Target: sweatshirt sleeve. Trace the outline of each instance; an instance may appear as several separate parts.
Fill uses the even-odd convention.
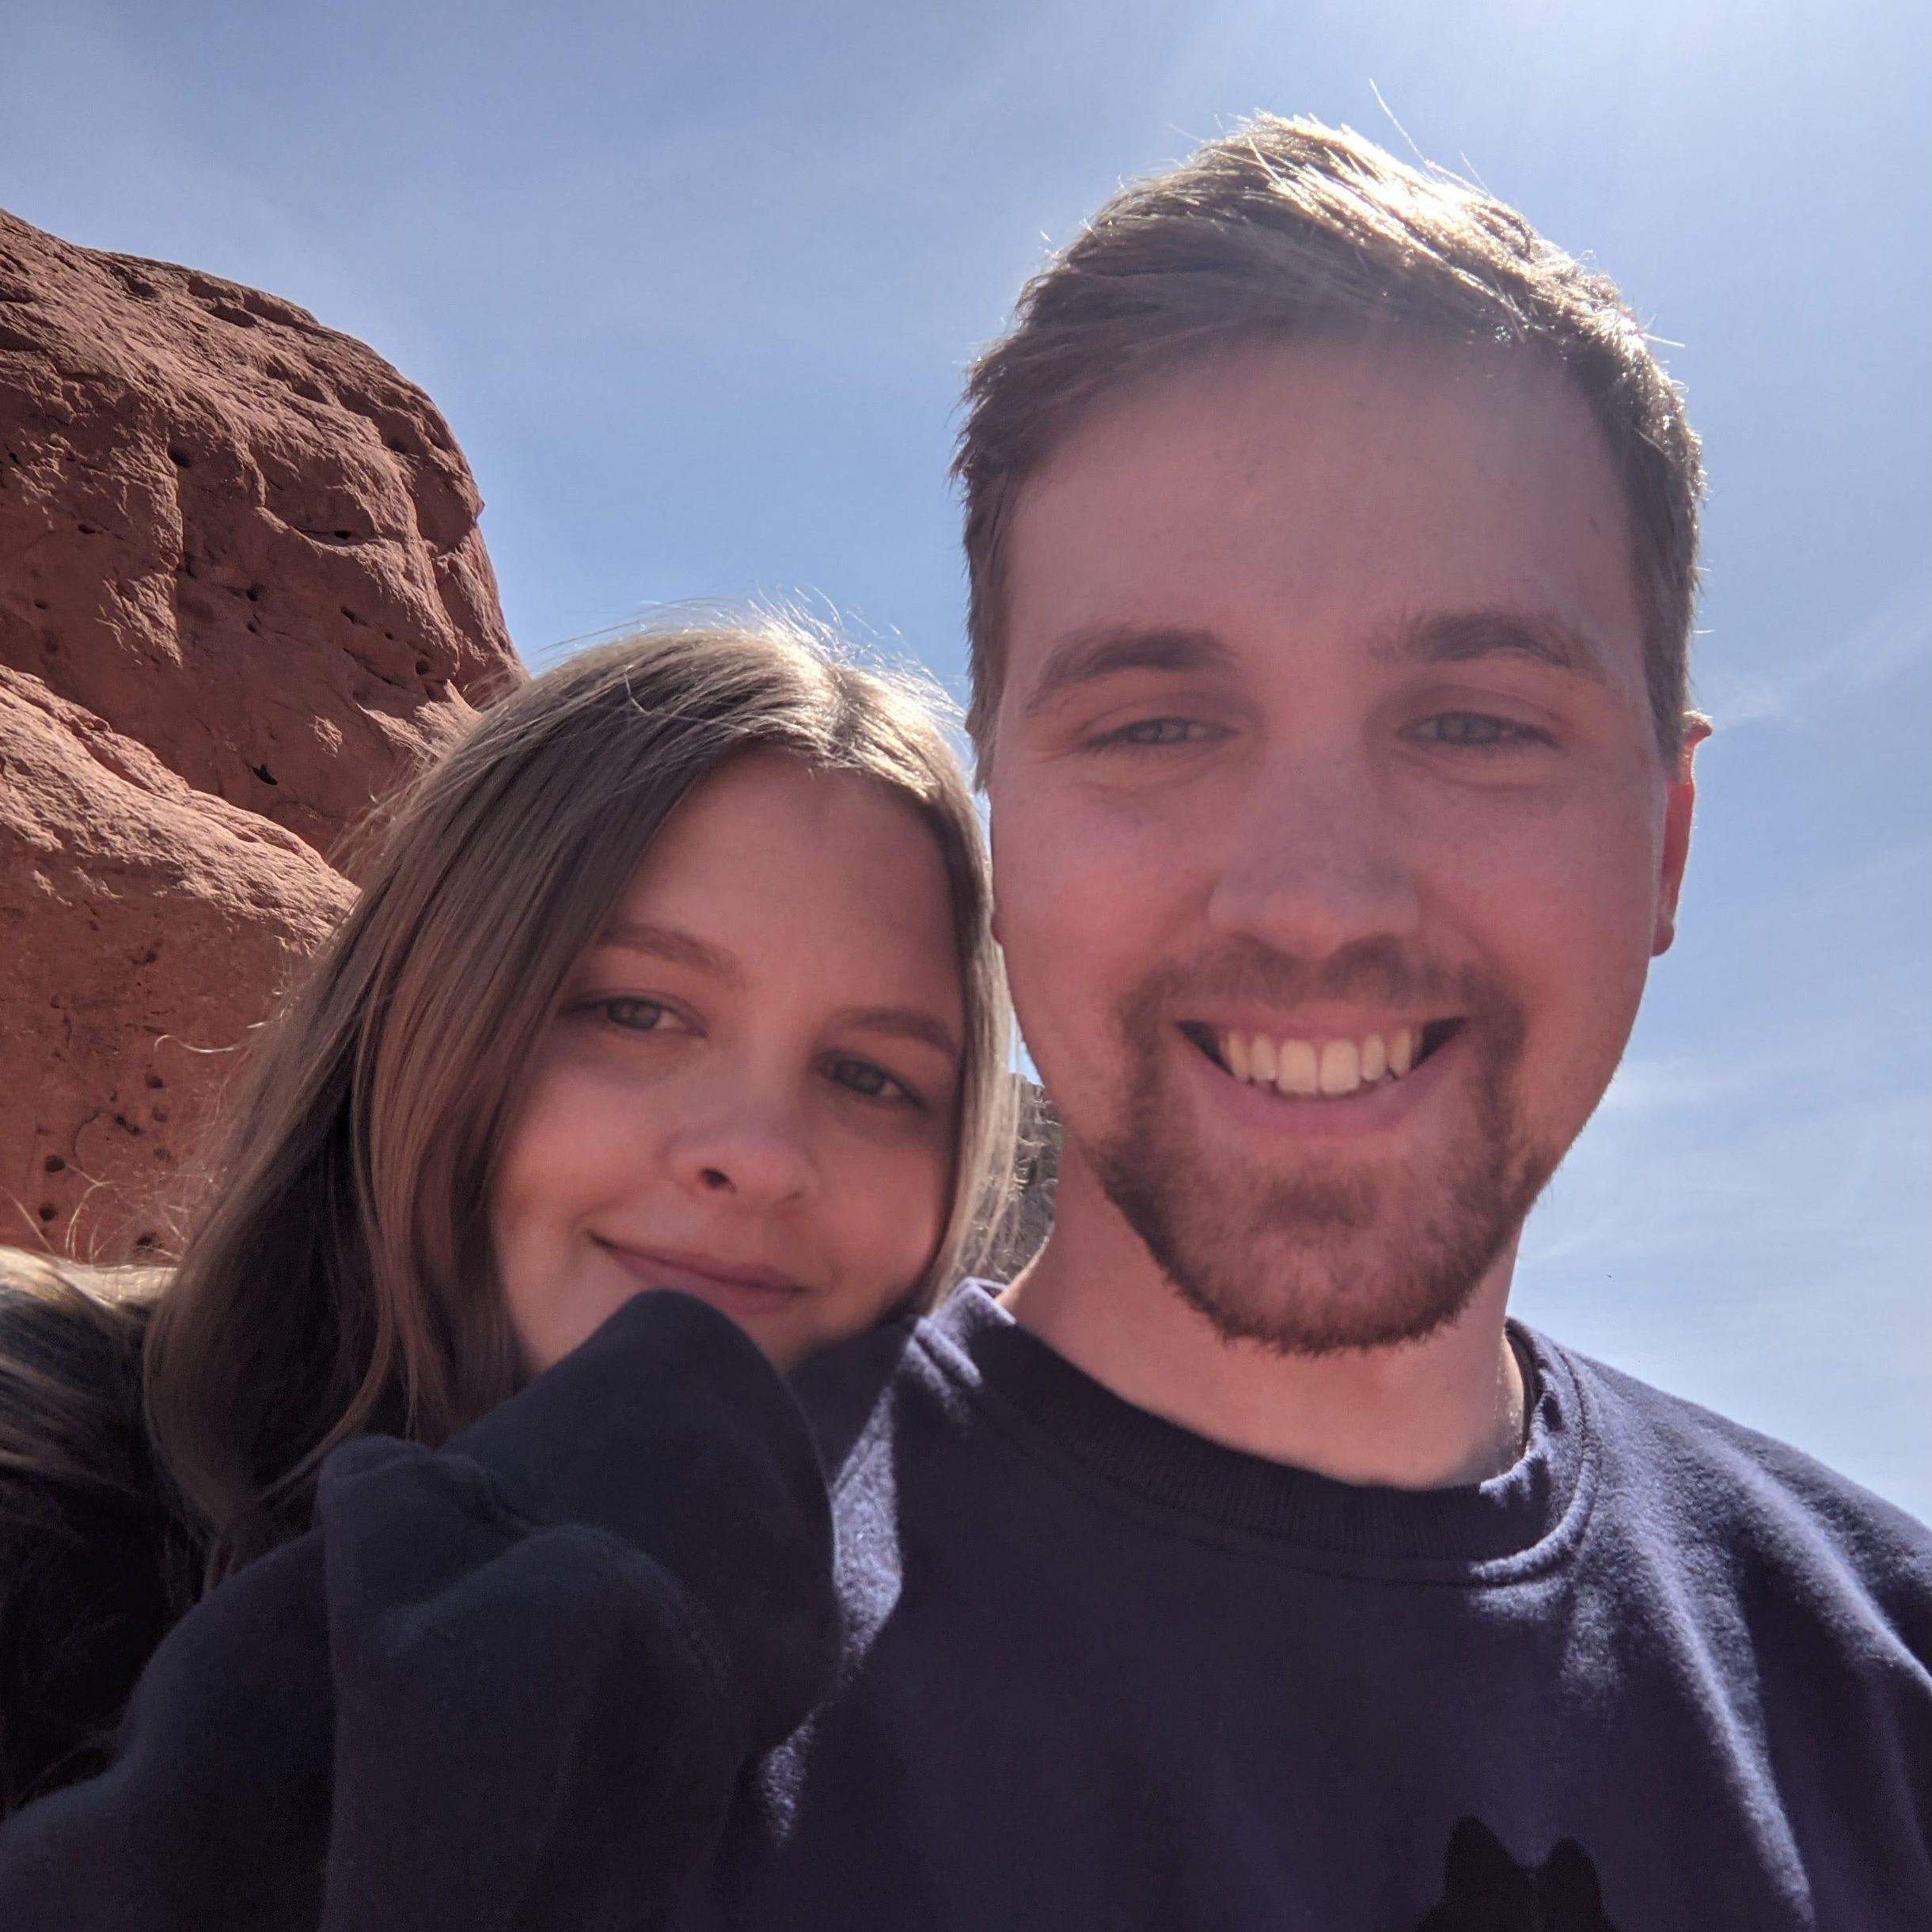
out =
[[[325,1466],[313,1529],[212,1592],[160,1645],[135,1690],[108,1770],[26,1807],[0,1829],[0,1921],[13,1932],[302,1926],[360,1932],[457,1923],[467,1928],[647,1926],[665,1916],[683,1881],[712,1847],[746,1764],[800,1722],[829,1683],[837,1651],[829,1506],[807,1430],[788,1389],[733,1323],[691,1298],[661,1291],[634,1299],[580,1349],[438,1452],[380,1437],[345,1445]]]

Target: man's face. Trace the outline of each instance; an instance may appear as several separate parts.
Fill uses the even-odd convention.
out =
[[[1007,671],[990,787],[999,922],[1026,1039],[1067,1129],[1068,1160],[1085,1165],[1183,1296],[1227,1334],[1309,1354],[1418,1338],[1456,1315],[1498,1257],[1608,1084],[1634,1019],[1650,956],[1668,945],[1689,830],[1690,783],[1662,764],[1652,730],[1622,494],[1588,409],[1551,369],[1524,358],[1403,340],[1251,347],[1134,391],[1079,426],[1023,489],[1009,534]]]

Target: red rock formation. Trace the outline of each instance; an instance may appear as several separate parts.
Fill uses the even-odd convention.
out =
[[[0,213],[0,662],[27,672],[142,742],[193,786],[283,824],[324,852],[400,771],[517,672],[476,521],[480,501],[459,451],[429,399],[366,348],[279,298],[176,267],[74,247]]]
[[[139,744],[25,675],[0,667],[0,1239],[61,1246],[71,1228],[77,1252],[144,1247],[156,1228],[135,1225],[163,1196],[231,1068],[233,1048],[274,991],[352,901],[353,889],[302,841],[271,822],[194,789]]]
[[[76,1244],[140,1232],[156,1176],[184,1157],[229,1054],[290,967],[347,904],[351,888],[328,862],[366,807],[522,670],[504,631],[468,469],[429,399],[366,348],[278,298],[182,268],[70,246],[0,211],[0,1239]]]

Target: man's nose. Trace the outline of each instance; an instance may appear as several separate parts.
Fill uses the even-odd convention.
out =
[[[1227,830],[1224,863],[1210,898],[1209,921],[1218,931],[1251,937],[1290,957],[1320,959],[1366,939],[1410,939],[1419,924],[1420,909],[1408,828],[1394,818],[1365,755],[1353,748],[1283,749],[1260,765]]]
[[[686,1192],[708,1199],[731,1198],[742,1205],[765,1209],[795,1205],[810,1200],[818,1192],[818,1175],[800,1124],[783,1109],[748,1103],[725,1108],[706,1122],[678,1135],[670,1152],[674,1178]]]

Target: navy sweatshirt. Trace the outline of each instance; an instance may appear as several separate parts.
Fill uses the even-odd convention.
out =
[[[969,1284],[911,1338],[879,1336],[815,1366],[804,1387],[831,1451],[848,1650],[836,1694],[760,1768],[687,1904],[685,1926],[855,1932],[993,1932],[996,1927],[1204,1932],[1452,1932],[1452,1929],[1928,1932],[1932,1919],[1932,1539],[1918,1524],[1798,1454],[1518,1330],[1538,1387],[1523,1459],[1482,1486],[1425,1493],[1350,1486],[1224,1448],[1125,1404],[1015,1325],[985,1291]]]
[[[784,1385],[734,1324],[694,1299],[665,1292],[633,1300],[580,1349],[438,1452],[376,1437],[344,1446],[327,1461],[310,1532],[237,1573],[187,1614],[146,1661],[108,1767],[26,1805],[0,1825],[0,1926],[6,1932],[290,1932],[320,1925],[347,1932],[640,1926],[659,1923],[679,1883],[713,1847],[746,1765],[791,1730],[826,1688],[837,1653],[829,1516],[810,1434]],[[129,1607],[151,1600],[154,1578],[135,1573],[91,1613],[81,1585],[101,1579],[101,1551],[128,1547],[120,1512],[69,1497],[68,1530],[0,1555],[37,1573],[7,1652],[72,1682],[90,1645],[101,1672],[127,1669]],[[0,1712],[0,1744],[63,1761],[53,1713],[38,1699],[25,1731]]]
[[[1123,1404],[1016,1327],[970,1284],[917,1330],[882,1331],[815,1364],[799,1386],[833,1471],[843,1656],[836,1650],[827,1516],[810,1443],[791,1398],[729,1323],[678,1296],[641,1297],[576,1354],[440,1453],[372,1439],[331,1459],[312,1532],[214,1591],[163,1641],[140,1680],[109,1768],[25,1807],[0,1828],[0,1925],[10,1932],[256,1927],[823,1929],[1323,1928],[1323,1932],[1932,1927],[1932,1542],[1920,1527],[1799,1456],[1520,1333],[1539,1388],[1524,1459],[1481,1488],[1421,1494],[1351,1487],[1225,1450]]]

